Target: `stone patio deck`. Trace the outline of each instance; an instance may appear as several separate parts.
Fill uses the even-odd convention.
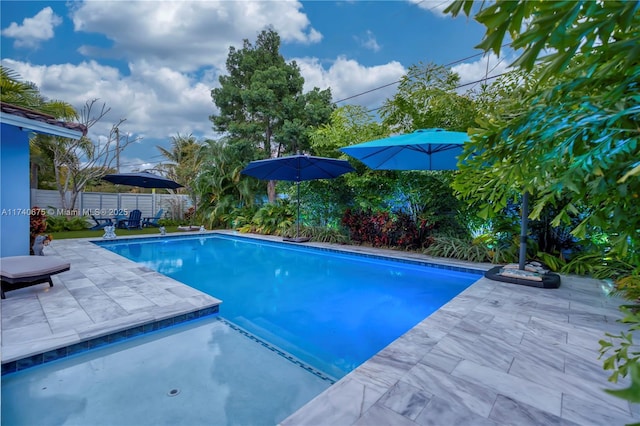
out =
[[[638,406],[606,394],[602,388],[623,387],[624,383],[610,384],[598,356],[599,341],[607,331],[615,333],[626,329],[615,321],[621,317],[617,307],[623,301],[605,295],[600,281],[564,275],[560,289],[541,289],[495,282],[483,277],[443,307],[283,421],[283,425],[547,425],[551,424],[618,425],[640,421]],[[58,254],[72,263],[71,271],[53,276],[54,286],[40,285],[9,292],[1,304],[2,333],[1,342],[3,364],[103,335],[217,306],[219,300],[125,259],[86,240],[56,240],[44,251],[48,255]],[[425,256],[394,251],[319,244],[312,245],[430,261],[435,260]],[[476,265],[437,259],[438,262],[487,269],[490,265]]]

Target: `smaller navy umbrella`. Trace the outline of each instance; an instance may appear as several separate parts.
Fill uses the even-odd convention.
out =
[[[110,174],[103,177],[103,180],[116,184],[149,188],[157,188],[176,189],[184,186],[170,179],[147,172],[139,172],[137,173],[130,173]]]
[[[297,234],[295,239],[289,239],[289,241],[298,242],[308,241],[308,239],[299,238],[300,207],[299,184],[302,181],[321,179],[330,179],[355,170],[348,161],[339,159],[320,157],[298,154],[298,155],[253,161],[248,164],[241,172],[242,173],[263,180],[280,180],[296,182],[298,198],[297,215]]]

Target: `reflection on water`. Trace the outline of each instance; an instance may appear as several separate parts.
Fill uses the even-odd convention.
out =
[[[2,425],[137,425],[275,425],[329,386],[330,382],[323,380],[227,326],[224,322],[214,318],[189,323],[73,357],[3,376],[2,381]]]

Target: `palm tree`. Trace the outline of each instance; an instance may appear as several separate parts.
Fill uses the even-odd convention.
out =
[[[168,177],[183,185],[190,198],[192,199],[195,209],[197,210],[199,202],[196,184],[197,178],[199,174],[203,159],[202,154],[202,144],[191,134],[185,136],[178,134],[171,137],[171,148],[167,149],[161,146],[157,146],[162,155],[168,160],[168,163],[161,164],[158,168],[164,171]]]
[[[5,103],[17,106],[53,116],[54,118],[64,120],[74,120],[78,118],[76,110],[68,103],[60,101],[52,101],[47,99],[41,95],[38,88],[34,83],[22,81],[20,75],[14,71],[0,65],[0,100]],[[30,140],[31,148],[32,146],[30,157],[31,169],[32,187],[38,188],[38,169],[54,162],[50,154],[50,140],[54,138],[52,136],[38,135]]]
[[[0,99],[2,102],[29,109],[53,116],[57,119],[66,120],[76,120],[78,117],[77,111],[69,103],[56,100],[49,100],[40,94],[39,89],[34,83],[21,81],[19,74],[14,71],[0,65]]]
[[[238,149],[239,145],[228,145],[226,140],[208,140],[203,149],[203,156],[202,170],[197,181],[198,191],[203,202],[207,217],[211,226],[215,226],[228,223],[228,216],[235,210],[244,206],[250,206],[254,203],[256,194],[260,191],[261,183],[254,179],[242,179],[241,172],[246,165],[244,152]]]

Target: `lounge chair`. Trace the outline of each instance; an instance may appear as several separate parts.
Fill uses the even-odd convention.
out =
[[[22,288],[41,283],[48,282],[50,287],[54,285],[51,279],[52,275],[70,270],[70,264],[62,259],[54,256],[13,256],[0,258],[0,284],[1,298],[5,300],[5,292]]]
[[[159,227],[160,226],[158,222],[162,217],[164,210],[160,209],[154,217],[148,217],[143,219],[142,223],[142,227],[149,226]]]
[[[135,209],[130,212],[128,219],[118,221],[118,227],[125,229],[142,229],[141,210]]]
[[[113,225],[112,219],[110,218],[98,218],[94,216],[96,215],[91,215],[92,220],[96,223],[95,224],[94,226],[89,229],[92,230],[100,230],[107,226]]]

